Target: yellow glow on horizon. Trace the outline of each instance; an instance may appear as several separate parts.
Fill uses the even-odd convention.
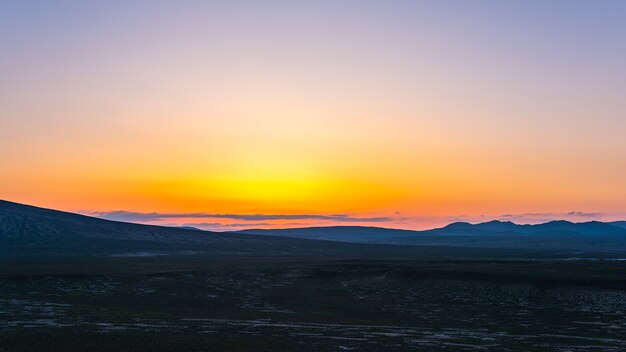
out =
[[[626,213],[626,130],[622,39],[624,22],[608,23],[601,11],[585,9],[576,17],[560,16],[526,5],[514,12],[507,6],[464,13],[433,1],[434,11],[416,11],[412,2],[400,2],[389,7],[370,4],[300,3],[293,6],[267,5],[268,13],[227,1],[222,3],[200,2],[185,7],[164,1],[145,12],[141,4],[134,11],[113,4],[92,12],[89,6],[67,6],[67,11],[52,11],[46,6],[17,12],[6,51],[12,53],[0,62],[3,78],[0,99],[0,198],[65,210],[125,210],[138,212],[319,213],[351,213],[394,218],[390,225],[419,226],[431,216],[445,223],[449,217],[548,212]],[[579,24],[591,22],[594,35],[580,36]],[[570,47],[582,55],[564,65],[557,58],[571,55]],[[497,13],[508,21],[491,21]]]

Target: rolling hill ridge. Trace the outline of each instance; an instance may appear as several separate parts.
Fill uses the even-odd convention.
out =
[[[595,221],[582,223],[555,221],[534,225],[521,225],[504,221],[493,221],[476,224],[457,222],[441,228],[423,231],[414,231],[375,227],[343,226],[239,231],[235,232],[212,232],[189,228],[155,226],[113,221],[0,200],[0,256],[83,255],[107,255],[177,253],[200,253],[220,255],[356,256],[363,255],[392,256],[457,255],[479,250],[488,250],[490,255],[502,256],[514,251],[575,252],[626,252],[626,226],[624,222],[604,223]]]
[[[474,224],[463,222],[456,222],[441,228],[422,231],[400,230],[384,228],[351,226],[339,227],[319,227],[269,230],[244,230],[237,233],[249,234],[279,236],[359,243],[407,245],[496,248],[586,250],[604,250],[611,249],[622,250],[626,249],[626,227],[621,227],[622,222],[612,223],[606,223],[595,221],[580,223],[576,223],[560,220],[534,225],[522,225],[507,221],[496,221]]]

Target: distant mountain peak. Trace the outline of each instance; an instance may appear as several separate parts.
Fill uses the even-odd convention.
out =
[[[445,228],[452,227],[469,226],[474,226],[470,223],[468,222],[464,222],[458,221],[460,222],[455,222],[451,223],[444,227],[447,227]]]
[[[574,223],[570,221],[564,220],[554,220],[541,224],[536,224],[539,225],[554,224],[573,225]]]
[[[510,221],[496,220],[491,220],[491,221],[473,224],[468,222],[455,222],[448,225],[443,228],[446,229],[460,229],[481,228],[486,228],[493,227],[491,228],[500,227],[513,227],[520,226]]]

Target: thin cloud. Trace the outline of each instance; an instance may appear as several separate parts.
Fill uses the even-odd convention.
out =
[[[603,215],[602,213],[585,212],[573,211],[566,214],[570,216],[586,217],[593,218]]]
[[[191,227],[222,228],[248,228],[256,226],[269,226],[273,224],[265,222],[251,223],[232,223],[226,224],[215,222],[203,222],[201,223],[187,223],[178,225],[178,224],[172,226],[187,226]]]
[[[333,214],[329,215],[315,214],[225,214],[200,212],[192,213],[159,213],[155,212],[149,213],[135,212],[120,210],[121,211],[98,212],[90,212],[89,215],[112,220],[124,221],[128,221],[132,222],[137,221],[143,222],[170,219],[196,218],[201,219],[208,218],[250,221],[290,220],[320,220],[342,222],[383,222],[391,220],[391,218],[385,217],[358,217],[345,214]]]
[[[537,223],[546,222],[554,220],[560,220],[581,221],[598,220],[606,217],[608,214],[597,212],[569,211],[571,212],[534,212],[514,214],[502,214],[499,218],[521,223]]]
[[[538,212],[532,213],[510,214],[504,214],[500,217],[507,218],[514,218],[535,217],[547,217],[556,218],[565,216],[570,217],[584,217],[591,218],[598,217],[604,215],[603,213],[595,212],[569,211],[571,212],[564,212],[560,213],[556,212]]]

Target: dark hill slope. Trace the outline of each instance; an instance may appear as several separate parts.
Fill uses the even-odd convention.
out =
[[[614,222],[609,222],[610,225],[626,229],[626,221],[616,221]]]
[[[189,229],[145,225],[105,220],[71,213],[41,208],[0,200],[0,255],[70,255],[122,253],[142,251],[171,252],[202,252],[229,255],[306,254],[315,255],[322,254],[331,255],[351,252],[358,253],[369,246],[279,237],[265,237],[241,234],[219,233]]]
[[[255,229],[239,231],[235,233],[263,235],[272,236],[280,236],[296,238],[303,238],[320,240],[363,243],[379,243],[381,239],[398,236],[409,236],[420,235],[419,231],[404,230],[376,227],[352,226],[331,226],[327,227],[290,228],[284,229]]]
[[[542,224],[532,225],[519,225],[511,222],[493,221],[485,223],[473,224],[462,222],[454,223],[442,228],[424,231],[412,231],[381,228],[348,226],[344,227],[324,227],[266,230],[245,230],[238,233],[328,240],[359,243],[367,243],[430,246],[515,249],[548,250],[619,251],[626,250],[626,229],[613,224],[598,222],[573,223],[566,221],[554,221]]]
[[[417,246],[376,245],[315,240],[312,239],[230,233],[219,233],[190,229],[144,225],[112,221],[65,212],[41,208],[0,200],[0,258],[79,256],[141,256],[203,254],[213,256],[257,257],[261,256],[308,257],[377,257],[460,257],[525,255],[520,252],[513,253],[494,250]]]
[[[526,255],[569,256],[575,252],[577,257],[582,253],[609,252],[617,256],[626,251],[626,229],[613,225],[595,222],[577,224],[565,222],[555,222],[538,225],[519,225],[503,222],[495,222],[473,225],[465,223],[456,223],[444,228],[425,231],[412,231],[370,227],[325,227],[301,229],[266,230],[249,230],[236,233],[219,233],[189,229],[144,225],[112,221],[4,201],[0,201],[0,257],[30,256],[89,255],[148,255],[201,253],[214,255],[257,256],[273,255],[292,256],[360,257],[365,256],[388,257],[410,256],[429,257],[468,257],[485,256],[494,257]]]

